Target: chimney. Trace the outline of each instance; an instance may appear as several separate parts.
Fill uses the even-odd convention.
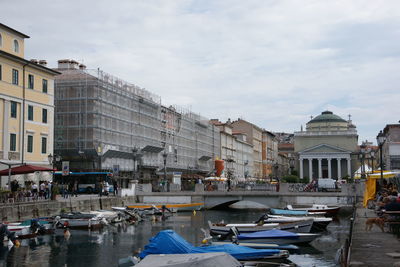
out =
[[[60,59],[62,60],[58,60],[58,69],[69,69],[70,67],[70,60],[68,59]]]
[[[45,60],[39,60],[39,65],[46,67],[47,67],[47,61]]]
[[[38,60],[36,59],[31,59],[30,61],[33,63],[38,64]]]
[[[70,69],[78,69],[79,62],[78,62],[74,60],[70,60]]]
[[[81,70],[85,70],[86,69],[86,65],[82,64],[79,64],[79,69]]]

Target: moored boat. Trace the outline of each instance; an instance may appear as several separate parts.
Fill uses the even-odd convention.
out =
[[[139,254],[140,258],[144,258],[148,255],[155,254],[183,254],[198,253],[221,252],[226,252],[238,260],[246,260],[269,259],[284,260],[290,255],[286,250],[272,249],[254,249],[232,244],[204,246],[196,247],[189,243],[175,232],[171,230],[162,230],[157,235],[150,239],[149,244],[145,246],[145,249]]]
[[[268,230],[277,229],[294,232],[309,233],[313,224],[313,218],[308,218],[306,219],[300,219],[295,221],[282,223],[243,223],[237,224],[231,223],[232,224],[219,223],[214,223],[208,222],[210,229],[210,233],[213,235],[221,235],[228,234],[233,226],[241,233],[249,233]]]
[[[95,214],[75,212],[75,213],[62,214],[58,216],[55,217],[54,220],[56,227],[60,228],[81,229],[88,229],[93,230],[102,228],[107,223],[106,219],[100,216],[95,215]]]
[[[316,238],[320,236],[319,234],[303,233],[294,233],[280,230],[276,229],[272,229],[274,230],[263,231],[251,233],[239,234],[237,238],[239,242],[262,243],[268,243],[285,244],[289,244],[308,243],[312,241]]]
[[[259,219],[263,219],[265,223],[285,223],[296,222],[294,221],[305,219],[303,220],[309,219],[313,219],[313,223],[312,225],[311,232],[315,232],[324,231],[332,220],[334,220],[332,218],[322,217],[318,217],[306,216],[302,217],[298,216],[294,217],[287,216],[273,215],[266,214],[266,215]]]
[[[291,211],[305,211],[309,213],[322,212],[326,212],[326,216],[336,216],[340,209],[340,207],[338,206],[330,206],[322,204],[314,204],[310,207],[297,207],[295,208],[291,205],[287,205],[287,209]]]
[[[322,216],[326,214],[327,213],[322,211],[320,212],[309,212],[305,210],[298,210],[282,209],[278,209],[272,208],[268,211],[272,214],[275,215],[295,216]]]

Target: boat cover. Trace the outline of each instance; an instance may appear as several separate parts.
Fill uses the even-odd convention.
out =
[[[145,267],[149,266],[156,267],[165,267],[169,266],[180,267],[217,267],[221,266],[228,267],[239,267],[243,265],[239,262],[229,254],[221,252],[216,253],[212,253],[190,254],[180,254],[158,255],[150,255],[142,260],[135,266],[140,267]]]
[[[275,209],[271,208],[270,210],[271,214],[278,215],[307,215],[308,213],[308,211],[296,210],[289,210],[279,209]]]
[[[239,234],[238,237],[239,240],[251,239],[264,238],[272,238],[270,239],[277,238],[283,239],[285,238],[294,239],[298,238],[299,234],[290,232],[276,229],[271,229],[273,230],[263,231],[259,231],[251,233]]]
[[[221,252],[225,252],[231,255],[235,258],[239,260],[246,260],[257,259],[265,257],[279,254],[280,250],[278,249],[254,249],[236,245],[232,244],[209,246],[205,246],[195,247],[184,239],[182,237],[172,230],[163,230],[149,240],[149,244],[145,246],[145,249],[138,255],[142,258],[144,258],[148,255],[153,254],[179,254],[198,253]]]

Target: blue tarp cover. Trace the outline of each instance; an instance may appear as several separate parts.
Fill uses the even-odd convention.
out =
[[[299,234],[286,231],[284,231],[276,229],[272,229],[272,230],[263,231],[259,231],[251,233],[239,234],[238,238],[240,239],[238,240],[248,239],[267,238],[272,238],[270,239],[277,238],[295,238],[299,236],[297,235]]]
[[[307,215],[308,213],[308,211],[293,210],[277,209],[272,209],[274,208],[270,209],[271,214],[278,215]]]
[[[165,231],[160,231],[157,235],[150,239],[150,243],[146,245],[144,251],[139,254],[140,257],[143,258],[150,254],[177,254],[198,253],[221,252],[226,252],[234,257],[239,260],[246,260],[257,259],[277,254],[281,251],[277,249],[254,249],[236,245],[232,244],[221,245],[213,246],[205,246],[195,247],[184,239],[179,235],[175,232],[171,230],[163,230]]]

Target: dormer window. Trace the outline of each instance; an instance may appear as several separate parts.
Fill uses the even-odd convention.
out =
[[[14,51],[15,53],[19,53],[19,44],[17,40],[14,40]]]

